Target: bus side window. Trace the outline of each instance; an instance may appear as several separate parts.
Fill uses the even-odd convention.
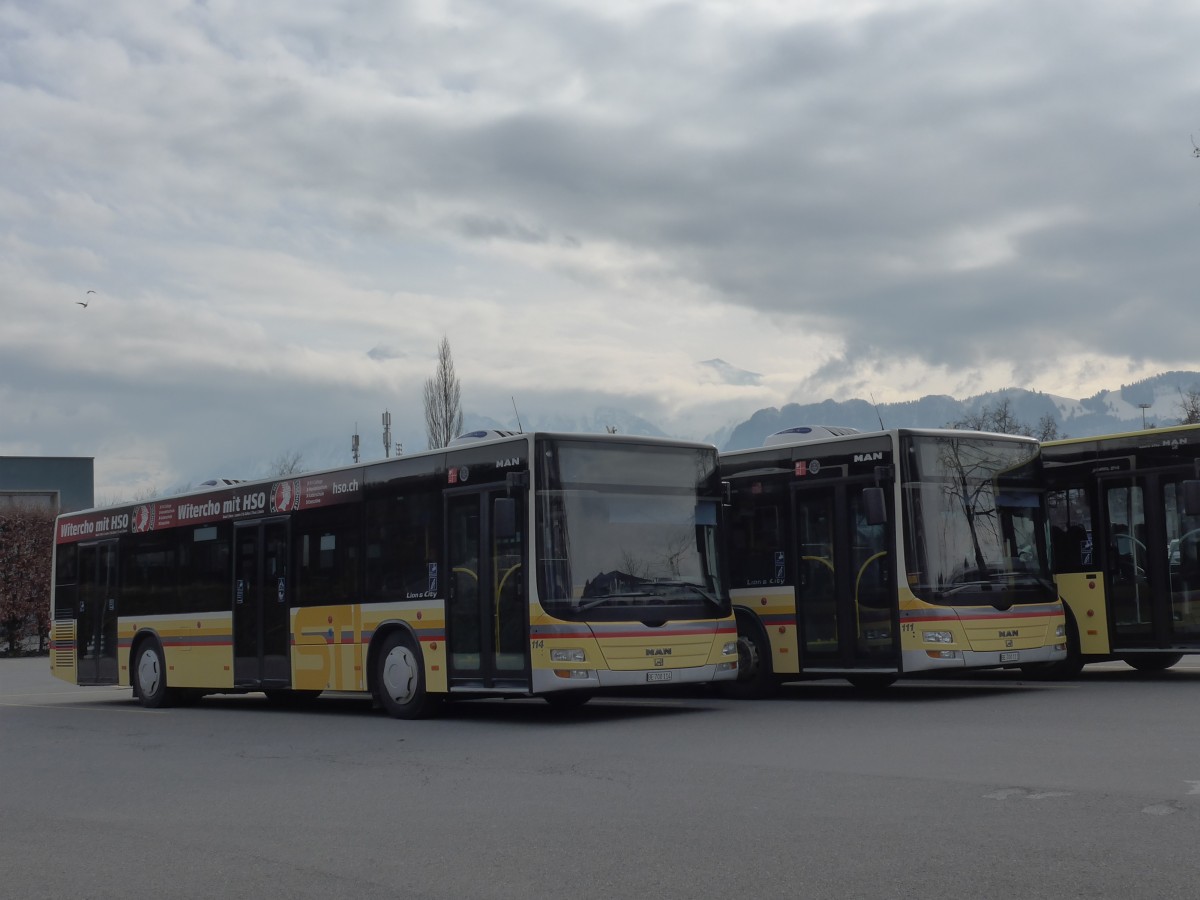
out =
[[[361,557],[361,533],[358,510],[353,504],[305,512],[294,519],[294,541],[298,587],[296,605],[306,606],[338,604],[357,602],[359,587],[359,561]]]
[[[730,518],[731,553],[730,566],[732,580],[735,585],[749,586],[785,582],[784,570],[785,550],[783,543],[783,529],[785,496],[762,487],[759,493],[744,488],[734,495],[734,511]]]
[[[369,500],[367,505],[366,590],[369,601],[406,599],[437,596],[441,590],[438,562],[441,544],[441,494],[437,491],[394,493],[390,491],[385,495]]]
[[[1200,480],[1189,479],[1182,482],[1182,511],[1184,516],[1200,516]]]

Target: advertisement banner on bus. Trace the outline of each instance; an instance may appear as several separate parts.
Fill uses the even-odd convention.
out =
[[[361,495],[361,481],[358,471],[296,478],[277,482],[243,486],[134,505],[125,509],[85,512],[60,518],[56,538],[60,544],[99,539],[130,533],[154,532],[176,527],[294,512],[358,500]]]

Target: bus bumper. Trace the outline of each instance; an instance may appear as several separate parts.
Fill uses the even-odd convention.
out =
[[[911,650],[903,652],[904,671],[908,672],[995,668],[1061,661],[1066,657],[1066,648],[1058,649],[1053,645],[1039,647],[1000,651],[980,651],[964,650],[942,651],[954,656],[935,657],[924,651]]]
[[[533,670],[533,694],[564,690],[593,690],[636,687],[646,687],[735,681],[737,677],[736,663],[722,663],[675,669],[659,668],[629,671],[595,670],[574,670],[566,677],[557,673],[564,670]]]

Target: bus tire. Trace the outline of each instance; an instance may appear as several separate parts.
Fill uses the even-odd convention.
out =
[[[437,702],[426,691],[424,665],[422,655],[413,638],[401,631],[394,631],[385,638],[377,656],[375,684],[378,698],[385,711],[394,718],[417,719],[429,716],[436,710]]]
[[[772,671],[769,641],[755,620],[739,616],[737,622],[738,677],[735,682],[721,682],[721,690],[725,696],[737,699],[765,699],[777,693],[778,684]]]
[[[1159,672],[1170,668],[1182,659],[1182,653],[1154,653],[1132,654],[1120,657],[1126,663],[1139,672]]]
[[[147,638],[138,644],[133,665],[133,670],[139,701],[143,707],[153,709],[164,708],[171,705],[172,694],[167,684],[167,676],[163,652],[157,639]]]

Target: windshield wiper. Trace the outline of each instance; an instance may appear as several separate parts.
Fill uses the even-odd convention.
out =
[[[576,612],[589,610],[605,604],[608,600],[649,597],[658,595],[645,592],[625,592],[606,594],[580,603],[573,608]]]
[[[689,589],[693,591],[703,599],[716,607],[721,608],[722,604],[716,595],[701,585],[685,581],[662,581],[653,583],[652,587],[662,586],[680,589]]]
[[[581,612],[603,605],[609,600],[618,599],[649,598],[665,598],[669,590],[678,591],[690,590],[701,598],[719,609],[723,608],[721,602],[717,596],[700,585],[683,581],[659,581],[642,584],[640,591],[622,592],[608,594],[590,599],[577,605],[573,608],[575,612]]]

